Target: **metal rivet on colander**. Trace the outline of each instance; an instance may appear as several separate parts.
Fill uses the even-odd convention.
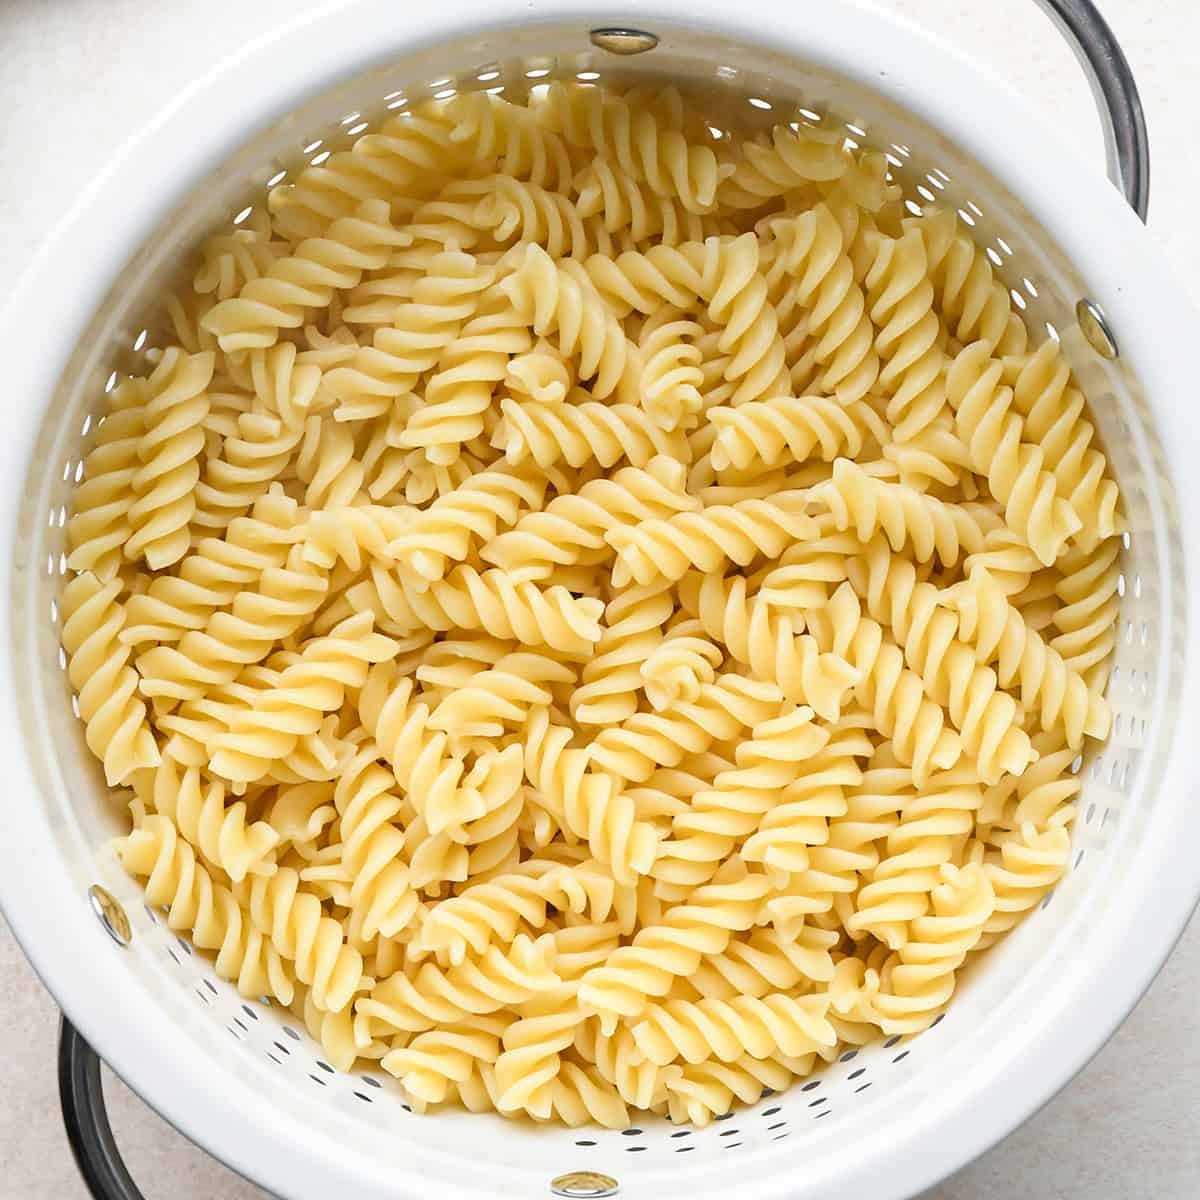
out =
[[[1088,343],[1101,356],[1110,360],[1118,357],[1118,347],[1102,309],[1094,302],[1086,298],[1081,298],[1076,305],[1076,316],[1080,329]]]
[[[127,916],[121,904],[104,888],[96,883],[88,888],[89,900],[93,911],[108,934],[121,947],[129,945],[132,937],[132,930]]]
[[[590,40],[598,48],[617,55],[628,56],[639,54],[654,49],[658,44],[659,40],[657,36],[651,33],[636,30],[619,28],[603,28],[590,31]]]
[[[595,1200],[616,1195],[619,1189],[618,1181],[607,1175],[592,1171],[579,1171],[560,1175],[551,1181],[551,1190],[553,1194],[573,1200]]]

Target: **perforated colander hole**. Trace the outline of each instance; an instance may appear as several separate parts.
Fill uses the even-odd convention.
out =
[[[782,1121],[771,1124],[767,1127],[769,1132],[780,1130],[786,1128],[786,1121]]]
[[[335,1074],[335,1068],[323,1060],[316,1060],[316,1065],[329,1074]]]
[[[171,947],[167,947],[167,955],[178,965],[182,965],[181,961],[175,952]]]
[[[778,1114],[782,1109],[778,1106],[774,1106],[770,1108],[762,1111],[760,1115],[765,1118]]]
[[[143,904],[143,907],[152,924],[158,925],[158,917],[152,908],[147,904]]]
[[[356,1091],[352,1093],[358,1099],[367,1103],[373,1103],[372,1098],[361,1092]]]
[[[861,1093],[866,1090],[871,1086],[871,1082],[869,1081],[855,1089],[855,1094]]]
[[[244,1040],[244,1033],[238,1029],[233,1024],[226,1027],[229,1032],[239,1041]]]
[[[737,1136],[740,1131],[736,1128],[732,1128],[728,1130],[721,1131],[718,1136],[722,1138]]]
[[[323,1087],[326,1087],[327,1085],[325,1080],[315,1075],[311,1074],[308,1077],[314,1082],[318,1084]]]
[[[814,1114],[814,1119],[820,1119],[824,1117],[829,1115],[832,1110],[828,1109],[825,1109],[821,1111]]]
[[[193,951],[191,947],[184,939],[177,937],[176,941],[178,945],[183,951],[183,952],[189,956],[193,955]]]
[[[198,987],[195,991],[195,993],[202,1003],[207,1006],[211,1004],[211,1001],[209,997],[202,988]]]
[[[740,1142],[731,1142],[726,1144],[722,1147],[727,1150],[731,1150],[739,1147],[744,1144]]]
[[[1076,855],[1073,865],[1073,869],[1078,869],[1084,858],[1085,852],[1082,848]]]
[[[1092,821],[1096,810],[1096,806],[1093,802],[1088,808],[1085,815],[1085,823],[1090,824]]]
[[[282,1066],[283,1064],[282,1060],[278,1058],[268,1050],[265,1055],[269,1060],[278,1065]]]
[[[858,1051],[856,1050],[850,1050],[840,1056],[839,1061],[845,1063],[852,1061],[853,1059],[857,1057]]]
[[[290,1056],[291,1051],[284,1045],[280,1042],[277,1041],[272,1044],[283,1054]]]
[[[684,1153],[692,1151],[695,1149],[695,1146],[688,1146],[676,1147],[675,1153]]]
[[[936,1027],[944,1021],[946,1017],[946,1013],[942,1013],[932,1022],[929,1028],[931,1029]]]
[[[894,1064],[902,1061],[908,1057],[911,1052],[907,1050],[905,1050],[893,1057],[892,1061]]]
[[[382,1088],[383,1085],[376,1078],[365,1075],[360,1078],[362,1078],[362,1082],[368,1086],[378,1089]]]
[[[860,1067],[848,1075],[848,1081],[852,1081],[857,1078],[861,1077],[865,1073],[866,1069],[865,1067]]]
[[[628,1146],[624,1148],[626,1152],[632,1153],[643,1152],[648,1148],[643,1145],[636,1145],[634,1146]]]
[[[597,1145],[597,1141],[584,1139],[585,1140],[577,1140],[575,1144],[580,1147],[590,1148]]]
[[[821,1080],[811,1080],[803,1085],[800,1090],[803,1092],[810,1092],[820,1087]]]
[[[884,1049],[889,1049],[898,1044],[902,1039],[901,1035],[894,1035],[886,1040],[883,1044]]]
[[[206,987],[213,996],[218,995],[218,989],[212,982],[212,981],[206,978],[202,982],[204,987]]]
[[[1045,910],[1050,904],[1054,896],[1054,891],[1052,890],[1044,897],[1039,907],[1041,910]]]
[[[254,1021],[260,1020],[256,1012],[247,1004],[242,1004],[242,1010],[248,1018]]]
[[[674,1132],[668,1136],[672,1139],[678,1139],[687,1138],[693,1136],[693,1130],[685,1129]]]
[[[285,1025],[283,1028],[283,1032],[294,1041],[301,1041],[301,1036],[294,1028]]]

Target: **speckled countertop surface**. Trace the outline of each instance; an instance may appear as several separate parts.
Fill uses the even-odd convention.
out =
[[[129,132],[189,80],[256,34],[306,7],[312,0],[181,0],[0,0],[0,275],[13,278],[79,191]],[[1200,922],[1194,921],[1158,980],[1112,1042],[1050,1105],[988,1154],[932,1192],[924,1200],[1195,1200],[1200,1194]],[[1193,211],[1200,189],[1200,74],[1200,0],[1100,0],[1125,48],[1143,91],[1152,141],[1151,230],[1200,296],[1200,228]],[[0,921],[0,1200],[81,1200],[85,1195],[61,1130],[53,1066],[58,1012]],[[1070,55],[1030,0],[878,0],[931,28],[1013,81],[1083,152],[1101,156],[1099,132],[1087,90]],[[246,1200],[265,1195],[187,1143],[110,1076],[107,1092],[118,1139],[146,1198]]]

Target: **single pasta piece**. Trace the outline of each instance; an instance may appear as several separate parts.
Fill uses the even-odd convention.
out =
[[[89,572],[72,578],[62,595],[62,643],[67,656],[67,674],[73,688],[77,689],[79,714],[85,725],[87,745],[104,765],[106,781],[111,786],[125,782],[139,769],[158,766],[160,759],[158,748],[147,721],[146,707],[138,695],[138,673],[130,664],[131,650],[118,639],[127,616],[117,598],[122,588],[116,579],[103,583]]]
[[[877,538],[869,545],[863,558],[854,564],[850,577],[872,617],[890,628],[910,667],[921,676],[927,695],[944,708],[962,736],[964,750],[974,758],[982,780],[989,784],[997,782],[1003,772],[1019,776],[1036,756],[1029,736],[1020,726],[1017,700],[1002,689],[997,673],[982,664],[972,647],[958,638],[959,620],[945,604],[937,586],[919,580],[913,563],[891,555],[886,542]],[[1087,689],[1080,679],[1081,697],[1086,702]],[[1059,716],[1051,707],[1052,718]]]
[[[731,1000],[704,999],[697,1002],[670,1000],[649,1006],[633,1029],[635,1042],[650,1061],[663,1066],[679,1057],[693,1064],[715,1059],[721,1062],[735,1062],[745,1055],[764,1060],[776,1053],[798,1056],[834,1047],[838,1039],[833,1028],[824,1018],[830,999],[824,994],[796,998],[783,992],[760,997],[738,996]]]
[[[668,306],[649,317],[643,326],[638,346],[642,361],[639,383],[640,403],[649,415],[666,431],[693,427],[705,405],[699,387],[703,382],[702,362],[703,354],[693,340],[703,334],[703,327],[683,313]]]
[[[502,462],[472,475],[459,487],[435,500],[428,508],[413,517],[387,547],[390,557],[421,578],[433,582],[443,579],[451,564],[466,561],[476,543],[482,543],[481,556],[499,566],[510,565],[487,555],[487,548],[510,534],[498,534],[502,527],[519,527],[522,512],[535,513],[542,509],[551,478]]]
[[[769,221],[774,259],[767,272],[768,286],[787,325],[791,354],[785,352],[791,380],[798,385],[806,374],[805,360],[810,359],[815,369],[810,383],[823,394],[832,392],[843,405],[865,397],[880,375],[880,360],[875,343],[876,335],[867,311],[867,300],[847,251],[845,235],[832,211],[823,203],[794,217],[773,218]]]
[[[531,458],[543,471],[563,461],[576,469],[594,460],[603,467],[611,467],[624,456],[635,467],[644,467],[658,454],[681,459],[685,442],[680,432],[666,433],[641,407],[620,403],[609,405],[575,396],[570,403],[539,404],[531,401],[522,403],[509,396],[501,400],[501,418],[491,442],[503,451],[510,464],[519,465]]]
[[[540,340],[530,352],[513,356],[508,362],[504,382],[510,393],[525,397],[539,403],[552,403],[564,399],[576,381],[566,360],[544,340]]]
[[[653,112],[636,106],[620,96],[595,88],[555,81],[550,84],[538,113],[544,113],[547,127],[562,134],[566,141],[611,161],[630,176],[649,185],[657,194],[675,197],[687,211],[699,214],[710,210],[716,201],[719,182],[727,172],[708,145],[691,145],[680,131],[662,125]]]
[[[700,508],[700,502],[685,492],[685,472],[681,463],[665,455],[652,457],[644,468],[624,467],[615,472],[611,478],[599,478],[584,484],[576,491],[557,496],[541,511],[532,511],[515,524],[513,528],[483,545],[479,555],[486,561],[511,572],[519,572],[527,578],[551,577],[557,567],[604,560],[611,555],[605,537],[616,529],[634,526],[650,520]]]
[[[383,267],[392,248],[411,244],[411,235],[392,228],[386,202],[365,199],[352,216],[341,217],[330,225],[324,236],[309,238],[299,244],[291,256],[276,260],[262,277],[248,282],[237,297],[217,303],[201,320],[201,327],[216,335],[222,350],[229,352],[271,346],[278,340],[280,329],[301,327],[306,309],[328,305],[334,290],[354,287],[365,272]]]
[[[130,481],[134,497],[127,514],[131,533],[123,548],[126,559],[144,557],[149,568],[157,570],[174,564],[188,552],[191,540],[188,525],[196,509],[195,489],[200,475],[199,459],[205,440],[202,425],[210,409],[206,390],[213,375],[214,359],[211,352],[190,356],[169,348],[147,382],[144,429],[136,449],[141,465]]]
[[[605,533],[606,541],[618,552],[613,574],[614,585],[622,586],[631,580],[645,586],[658,578],[677,581],[694,568],[709,573],[723,569],[727,560],[744,567],[759,557],[775,558],[789,544],[814,535],[815,522],[802,511],[809,498],[804,492],[782,493],[769,499],[750,499],[726,506],[713,505],[698,512],[686,512],[664,518],[641,520],[637,525],[616,527]]]
[[[460,456],[464,446],[485,434],[486,418],[496,387],[506,374],[508,357],[528,350],[532,342],[520,316],[501,296],[492,295],[484,306],[447,345],[425,387],[424,402],[411,413],[396,441],[400,448],[420,449],[428,462],[436,466],[452,465]]]
[[[986,476],[991,492],[1004,507],[1007,523],[1030,545],[1043,565],[1052,565],[1069,539],[1082,528],[1082,521],[1069,502],[1058,494],[1056,477],[1046,469],[1043,450],[1023,438],[1023,422],[1013,407],[1013,390],[1001,384],[1003,365],[989,356],[988,343],[980,341],[965,347],[954,360],[947,375],[947,399],[954,410],[957,429],[969,451],[974,470]]]
[[[1006,377],[1012,376],[1014,406],[1024,417],[1027,437],[1041,448],[1048,468],[1056,475],[1059,495],[1066,499],[1084,524],[1073,539],[1085,549],[1093,548],[1100,541],[1124,530],[1119,511],[1119,491],[1115,481],[1109,477],[1106,457],[1092,444],[1096,429],[1084,415],[1087,400],[1071,380],[1070,369],[1057,342],[1048,338],[1034,353],[1005,361]]]
[[[831,480],[812,489],[812,497],[832,514],[835,529],[852,529],[861,542],[867,543],[879,532],[883,532],[892,548],[898,552],[908,545],[918,562],[926,562],[936,554],[944,565],[954,566],[964,551],[969,554],[983,547],[984,534],[978,522],[963,506],[949,504],[907,486],[870,476],[858,465],[847,459],[837,459],[834,464]]]
[[[119,843],[118,853],[127,872],[145,879],[146,902],[166,909],[168,926],[176,932],[188,934],[197,948],[215,952],[214,969],[219,977],[234,981],[241,995],[254,999],[268,994],[286,1006],[292,1002],[294,991],[290,970],[268,936],[253,925],[227,886],[215,881],[208,869],[198,861],[196,851],[180,834],[169,818],[149,813],[136,821],[134,830]]]
[[[481,629],[497,638],[510,638],[532,646],[546,645],[564,654],[588,657],[599,637],[603,602],[595,597],[577,597],[559,584],[546,588],[496,568],[480,571],[465,564],[455,567],[442,581],[415,581],[403,572],[394,575],[378,565],[371,568],[371,578],[351,587],[346,594],[350,612],[370,610],[381,625],[396,633],[410,633],[423,628],[445,631],[453,629]]]
[[[146,380],[126,379],[109,394],[108,412],[96,431],[95,444],[82,463],[83,479],[74,492],[71,517],[67,525],[68,566],[76,573],[91,572],[104,583],[112,578],[122,564],[124,548],[132,532],[129,511],[135,498],[131,480],[142,467],[138,451],[145,428]]]
[[[958,636],[974,648],[978,662],[995,664],[1000,686],[1017,690],[1022,704],[1030,711],[1037,713],[1042,730],[1050,730],[1062,722],[1068,746],[1078,751],[1085,736],[1103,739],[1109,734],[1112,713],[1104,697],[1090,689],[1082,675],[1068,667],[1062,656],[1030,627],[983,567],[957,587],[952,605],[958,616]]]
[[[782,396],[744,404],[736,408],[720,406],[709,411],[708,418],[717,431],[711,454],[713,467],[719,471],[733,467],[741,470],[757,463],[769,468],[787,462],[803,463],[813,456],[829,463],[840,457],[856,459],[868,438],[883,446],[890,439],[885,425],[870,405],[860,401],[845,404],[830,398],[815,395],[797,397]]]
[[[760,207],[766,201],[795,190],[810,182],[835,180],[841,177],[851,165],[851,159],[841,146],[841,136],[806,126],[796,131],[783,125],[775,127],[769,138],[742,143],[741,158],[731,175],[721,183],[717,195],[719,204],[739,209]]]

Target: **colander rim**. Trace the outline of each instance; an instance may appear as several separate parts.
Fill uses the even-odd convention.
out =
[[[996,79],[912,24],[848,0],[831,0],[805,29],[784,0],[764,0],[751,8],[709,0],[651,0],[607,6],[584,0],[463,1],[441,10],[374,0],[352,0],[310,13],[262,37],[188,87],[117,154],[38,253],[0,317],[14,395],[49,396],[74,343],[120,267],[185,187],[235,149],[258,125],[339,78],[426,43],[515,25],[569,20],[590,25],[692,25],[742,41],[770,46],[828,66],[890,97],[941,129],[1014,190],[1071,259],[1105,310],[1155,407],[1172,477],[1178,481],[1200,450],[1200,428],[1187,419],[1188,336],[1197,328],[1196,314],[1138,221],[1095,168],[1081,161]],[[258,1092],[234,1071],[224,1073],[172,1037],[170,1020],[126,971],[93,972],[79,954],[97,932],[82,895],[74,894],[63,862],[50,852],[54,837],[46,811],[9,804],[0,835],[0,906],[34,967],[77,1027],[136,1092],[189,1137],[280,1196],[417,1194],[434,1174],[447,1198],[475,1196],[477,1188],[448,1177],[416,1149],[409,1171],[373,1172],[321,1129],[299,1129],[262,1104]],[[925,1189],[990,1146],[1043,1103],[1099,1049],[1155,976],[1200,896],[1200,866],[1188,850],[1200,827],[1200,808],[1187,803],[1200,749],[1179,737],[1168,748],[1160,815],[1131,860],[1128,885],[1145,898],[1115,915],[1105,939],[1124,969],[1112,972],[1109,957],[1067,964],[1076,977],[1056,1008],[1076,996],[1088,1000],[1072,1017],[1009,1032],[954,1101],[936,1099],[889,1141],[860,1146],[837,1178],[814,1174],[803,1181],[781,1169],[789,1154],[781,1148],[738,1161],[737,1170],[764,1197],[873,1194],[887,1200]],[[0,451],[3,476],[2,619],[9,646],[14,636],[12,600],[22,545],[16,517],[42,407],[34,404],[12,415]],[[6,656],[0,671],[0,726],[7,741],[10,791],[15,797],[36,789],[18,721],[21,687]],[[638,1172],[625,1191],[677,1189],[703,1197],[727,1186],[708,1164],[689,1170]],[[1184,661],[1196,661],[1199,620],[1196,583],[1188,573]],[[1200,671],[1182,681],[1180,729],[1200,710]],[[1181,527],[1200,531],[1200,496],[1177,488]],[[493,1189],[527,1190],[528,1178],[495,1166],[488,1168]],[[170,180],[161,190],[128,188],[131,177]],[[1163,542],[1164,563],[1176,556]]]

